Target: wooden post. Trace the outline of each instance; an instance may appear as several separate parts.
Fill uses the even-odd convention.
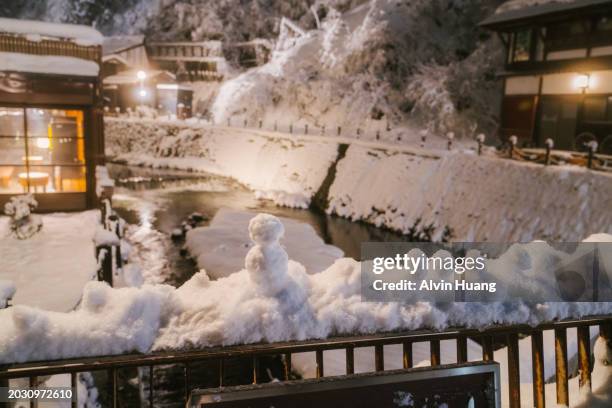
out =
[[[493,361],[494,359],[493,341],[493,337],[486,335],[481,338],[482,347],[483,361]]]
[[[258,381],[259,361],[257,356],[253,356],[252,363],[253,374],[252,372],[253,379],[253,384],[257,384],[259,382]]]
[[[292,134],[293,132],[293,126],[291,123],[289,126],[289,133]]]
[[[112,246],[106,245],[101,245],[96,247],[96,259],[98,260],[102,259],[98,273],[98,281],[103,281],[109,283],[112,287],[113,261],[112,250]]]
[[[384,349],[383,345],[376,345],[375,348],[375,371],[384,371]]]
[[[154,394],[154,380],[153,376],[154,372],[153,365],[149,365],[149,391],[148,395],[149,405],[150,408],[153,408]]]
[[[431,366],[436,366],[440,365],[441,356],[440,351],[440,340],[435,339],[437,340],[431,340],[430,343],[430,360]]]
[[[413,358],[412,341],[408,340],[403,343],[403,368],[412,368],[413,364]]]
[[[118,387],[117,368],[112,368],[108,370],[110,393],[110,407],[115,408],[118,406],[118,390],[117,385]]]
[[[219,387],[223,387],[224,383],[224,361],[221,357],[221,359],[219,359]]]
[[[519,356],[519,352],[518,333],[512,333],[507,336],[508,352],[508,374],[509,396],[509,408],[520,408],[520,379]]]
[[[337,135],[340,136],[341,134],[341,126],[338,126],[337,129]]]
[[[468,360],[467,337],[462,335],[457,338],[456,342],[457,352],[457,363],[464,363],[468,361]]]
[[[38,377],[30,377],[29,380],[29,387],[32,389],[34,389],[38,388]],[[37,408],[38,406],[38,400],[34,399],[30,399],[30,400],[29,404],[30,408]]]
[[[190,370],[190,366],[188,362],[187,361],[184,365],[184,393],[185,405],[188,402],[190,393],[190,382],[191,384],[190,375],[191,375]]]
[[[77,408],[78,406],[78,383],[77,379],[78,377],[78,373],[74,372],[73,372],[69,375],[71,375],[71,387],[72,391],[71,408]]]
[[[535,408],[545,408],[545,388],[544,365],[543,335],[542,331],[534,331],[531,336],[532,354],[532,366],[533,388],[533,399]]]
[[[305,124],[305,134],[308,135],[308,124]]]
[[[380,138],[380,132],[378,129],[376,132],[376,140],[379,140]]]
[[[567,342],[566,329],[561,328],[559,329],[555,329],[555,351],[556,373],[556,382],[557,404],[569,406],[568,381],[567,352]]]
[[[324,375],[324,368],[323,351],[321,350],[316,350],[316,378],[322,378]]]
[[[580,326],[577,328],[578,346],[579,376],[579,382],[580,388],[585,387],[585,386],[591,388],[591,383],[590,340],[590,330],[589,326]]]
[[[346,348],[346,373],[347,375],[354,374],[354,347],[350,346]]]
[[[290,376],[292,369],[291,353],[286,353],[284,356],[283,362],[284,370],[284,376],[286,381],[290,380]]]

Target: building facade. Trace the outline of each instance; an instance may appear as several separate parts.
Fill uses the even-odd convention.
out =
[[[608,0],[572,0],[564,2],[550,2],[518,7],[515,0],[503,5],[495,14],[481,23],[483,27],[496,31],[506,47],[505,71],[501,74],[504,82],[504,92],[501,110],[500,136],[503,140],[515,134],[522,146],[543,146],[547,139],[551,139],[556,149],[567,150],[584,150],[587,143],[597,140],[600,153],[612,154],[612,2]]]
[[[100,75],[102,34],[89,27],[0,18],[0,207],[12,196],[29,192],[34,194],[42,211],[80,210],[96,206],[95,165],[104,163],[104,146]]]

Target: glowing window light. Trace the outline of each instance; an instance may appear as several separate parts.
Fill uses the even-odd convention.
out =
[[[591,79],[589,75],[587,74],[578,74],[574,79],[574,87],[578,89],[585,90],[589,88],[591,84]]]
[[[36,146],[39,148],[44,149],[48,149],[50,146],[50,142],[48,138],[37,138],[36,141]]]

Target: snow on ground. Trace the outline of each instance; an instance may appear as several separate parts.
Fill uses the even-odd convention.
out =
[[[189,252],[197,261],[199,268],[204,269],[210,277],[214,279],[227,276],[243,267],[245,256],[253,245],[249,237],[247,228],[250,220],[255,214],[251,212],[234,210],[223,208],[216,213],[209,226],[201,227],[188,231],[185,246]],[[307,273],[318,273],[332,265],[335,260],[343,256],[343,252],[336,247],[325,244],[310,225],[285,218],[280,218],[286,228],[283,242],[290,258],[305,266]]]
[[[125,160],[130,164],[141,164],[156,167],[170,167],[178,169],[204,171],[233,178],[260,193],[261,197],[269,198],[282,205],[305,208],[327,174],[327,169],[335,159],[337,154],[337,144],[329,142],[308,143],[280,138],[255,136],[248,132],[229,131],[225,129],[199,126],[180,126],[152,121],[124,120],[106,119],[105,124],[107,139],[107,154],[116,158]]]
[[[455,240],[504,242],[543,239],[554,241],[577,241],[597,232],[612,232],[612,175],[574,166],[546,166],[478,155],[464,149],[450,151],[409,146],[392,146],[387,144],[330,137],[287,135],[265,131],[213,127],[201,124],[169,124],[147,121],[106,119],[108,154],[133,164],[201,170],[232,177],[254,189],[259,197],[273,199],[277,204],[304,207],[319,188],[337,154],[338,143],[351,143],[346,156],[338,162],[334,181],[329,192],[329,212],[355,221],[360,220],[406,232],[421,218],[421,225],[435,223],[438,238],[446,225],[453,230]]]
[[[6,307],[9,301],[15,294],[16,288],[13,282],[8,280],[0,280],[0,308]]]
[[[15,305],[25,305],[57,312],[66,312],[73,309],[78,304],[84,286],[96,276],[96,263],[93,238],[99,222],[99,211],[88,211],[78,213],[56,213],[42,215],[43,227],[39,233],[28,239],[18,240],[9,234],[9,217],[0,216],[0,280],[10,280],[16,285],[16,292],[12,302]]]

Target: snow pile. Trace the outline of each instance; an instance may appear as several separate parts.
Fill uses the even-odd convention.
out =
[[[338,164],[335,180],[330,189],[328,212],[355,220],[360,220],[406,232],[420,219],[420,225],[434,224],[436,231],[434,239],[440,238],[446,225],[452,229],[454,239],[461,241],[526,242],[536,239],[575,242],[597,232],[612,233],[612,175],[571,166],[544,166],[476,155],[469,152],[434,152],[429,156],[391,150],[381,151],[351,144],[344,158]]]
[[[96,181],[96,193],[99,198],[105,189],[113,189],[115,184],[114,180],[110,178],[107,167],[105,166],[97,165],[95,169]]]
[[[512,0],[504,2],[494,13],[499,14],[511,11],[537,6],[548,4],[559,3],[578,3],[578,0]]]
[[[0,339],[1,362],[64,358],[91,355],[116,354],[128,351],[136,351],[145,352],[149,350],[152,342],[172,303],[169,298],[173,289],[167,286],[146,286],[140,289],[131,288],[111,289],[105,282],[90,282],[85,286],[81,308],[67,313],[50,312],[19,305],[1,311],[0,319],[3,323],[3,330]]]
[[[30,214],[38,206],[38,202],[34,198],[33,194],[25,194],[23,195],[11,197],[10,201],[5,204],[4,209],[4,213],[11,217],[11,222],[10,227],[12,234],[19,239],[28,239],[40,231],[43,225],[39,215]]]
[[[610,341],[599,336],[596,342],[593,351],[594,361],[591,379],[591,389],[585,387],[581,392],[581,397],[578,403],[573,407],[578,408],[603,408],[612,406],[612,367],[610,364],[612,361],[612,351]]]
[[[25,35],[30,39],[34,36],[43,37],[52,37],[60,39],[68,39],[73,41],[80,45],[101,45],[103,40],[102,34],[95,29],[84,25],[48,23],[50,22],[16,19],[0,18],[0,32]]]
[[[55,311],[67,311],[73,309],[80,299],[82,289],[87,282],[96,277],[96,263],[93,238],[99,222],[99,211],[87,211],[85,212],[65,214],[57,213],[41,215],[44,227],[39,233],[26,240],[18,240],[10,235],[10,217],[0,216],[0,280],[9,280],[15,283],[17,290],[12,303],[16,305],[27,305]]]
[[[216,214],[208,226],[193,229],[187,232],[185,247],[196,260],[200,269],[204,269],[211,278],[219,278],[233,273],[241,268],[242,261],[252,246],[247,229],[250,220],[254,214],[250,212],[233,210],[222,208]],[[342,251],[335,247],[325,244],[310,225],[287,219],[281,219],[287,239],[285,249],[291,258],[303,265],[309,273],[317,273],[327,268],[337,259],[343,256]]]
[[[0,71],[9,71],[45,74],[68,75],[79,76],[96,77],[99,71],[99,67],[97,63],[73,57],[61,56],[35,55],[7,52],[0,52]]]
[[[0,362],[8,362],[142,351],[261,342],[271,342],[320,338],[342,334],[367,333],[424,328],[442,329],[450,326],[483,327],[493,324],[536,324],[557,319],[612,313],[612,303],[552,303],[529,305],[520,302],[494,303],[436,304],[425,302],[410,304],[361,302],[361,264],[351,259],[340,259],[320,274],[308,275],[302,265],[290,260],[279,242],[284,232],[284,226],[276,217],[260,214],[249,222],[249,234],[255,245],[249,251],[245,260],[245,269],[212,282],[203,270],[178,289],[163,285],[145,285],[140,288],[111,289],[103,283],[93,282],[86,285],[81,308],[68,313],[55,313],[24,307],[15,307],[0,311],[0,320],[8,323],[0,335]]]
[[[305,208],[325,178],[328,168],[337,156],[337,144],[325,141],[310,143],[297,139],[293,140],[255,135],[251,132],[193,125],[140,121],[106,119],[107,154],[121,160],[125,160],[131,164],[142,164],[157,167],[171,167],[179,169],[204,171],[233,178],[259,193],[259,197],[273,199],[276,203],[287,206]]]
[[[14,283],[10,281],[6,280],[0,280],[0,309],[7,307],[9,299],[12,299],[16,291],[16,288]]]

